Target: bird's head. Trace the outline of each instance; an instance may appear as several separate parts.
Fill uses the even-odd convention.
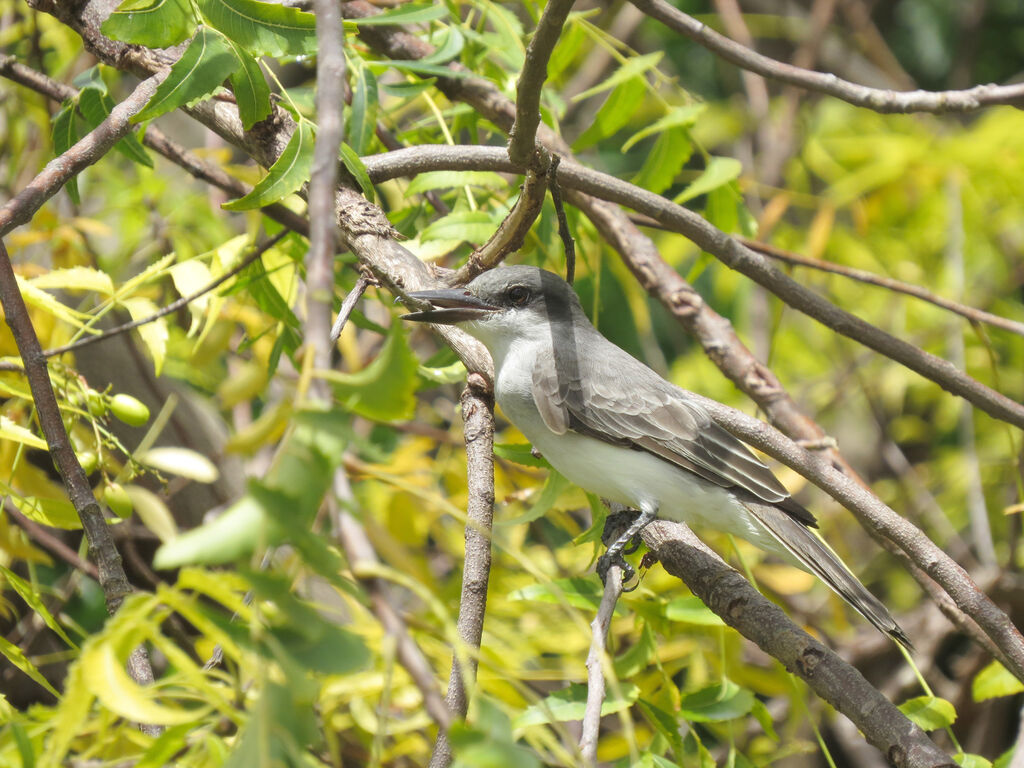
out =
[[[481,341],[492,351],[512,340],[536,336],[550,338],[553,326],[563,321],[570,322],[575,314],[584,317],[576,294],[564,280],[554,273],[531,266],[498,267],[482,274],[463,287],[410,293],[410,298],[428,302],[432,309],[403,315],[403,319],[419,322],[457,325]]]

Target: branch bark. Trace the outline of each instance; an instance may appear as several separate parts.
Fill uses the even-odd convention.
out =
[[[648,15],[742,69],[782,82],[835,97],[848,103],[882,113],[924,112],[937,114],[971,112],[988,106],[1001,105],[1020,107],[1024,102],[1024,84],[1005,85],[985,84],[964,90],[935,92],[921,90],[902,92],[872,88],[846,81],[830,73],[822,73],[777,61],[754,51],[714,31],[701,22],[677,9],[665,0],[630,0],[634,5]]]
[[[446,703],[453,716],[464,718],[469,710],[469,689],[475,682],[484,621],[491,564],[491,537],[495,496],[493,458],[494,418],[494,401],[490,382],[478,374],[470,374],[461,399],[467,460],[468,507],[465,534],[465,557],[457,629],[464,653],[457,649],[453,656]],[[442,731],[438,736],[429,765],[433,768],[446,768],[452,762],[452,751],[446,733]]]

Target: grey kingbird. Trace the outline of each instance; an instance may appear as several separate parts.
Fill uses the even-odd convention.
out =
[[[656,517],[712,528],[742,537],[818,576],[882,632],[909,647],[909,640],[883,604],[869,592],[811,529],[818,527],[812,514],[796,502],[764,463],[713,419],[693,394],[673,385],[600,334],[586,316],[573,289],[556,274],[529,265],[492,269],[460,288],[411,293],[410,297],[430,303],[432,309],[405,315],[404,319],[439,324],[455,324],[487,346],[495,366],[494,393],[503,412],[555,469],[583,489],[639,510],[641,514],[625,533],[609,547],[606,557],[619,562],[625,545]]]

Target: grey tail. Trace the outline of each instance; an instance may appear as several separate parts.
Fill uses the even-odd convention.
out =
[[[744,505],[792,558],[803,568],[816,575],[879,630],[888,635],[909,650],[914,649],[910,641],[883,603],[867,590],[825,543],[802,523],[783,510],[771,504],[745,501]]]

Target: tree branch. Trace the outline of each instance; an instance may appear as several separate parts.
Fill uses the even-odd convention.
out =
[[[80,520],[89,543],[90,556],[97,566],[99,579],[108,612],[113,615],[132,589],[123,568],[122,561],[85,473],[74,451],[62,418],[49,376],[45,358],[21,293],[4,243],[0,239],[0,304],[23,361],[38,419],[51,457]],[[153,675],[148,656],[144,649],[135,649],[129,659],[129,673],[138,684],[147,685],[153,683]],[[158,735],[163,729],[158,726],[142,725],[141,729],[147,734]]]
[[[446,702],[453,716],[464,718],[468,710],[470,687],[475,683],[477,668],[476,658],[479,652],[485,615],[491,562],[491,539],[494,505],[493,439],[494,435],[493,396],[490,382],[478,374],[470,374],[461,399],[467,460],[468,505],[465,532],[465,557],[457,629],[458,635],[466,653],[454,652]],[[446,768],[452,761],[451,747],[443,730],[438,736],[429,765],[433,768]]]
[[[579,748],[585,765],[592,766],[597,765],[597,751],[601,713],[606,691],[604,673],[605,649],[607,637],[616,604],[622,592],[622,570],[620,566],[613,564],[607,570],[602,598],[597,612],[591,623],[591,642],[586,662],[588,672],[587,681],[587,700],[582,721]]]
[[[665,0],[630,0],[633,4],[645,13],[739,67],[771,79],[835,97],[851,104],[883,113],[927,112],[937,114],[974,111],[988,106],[1005,105],[1020,107],[1024,100],[1024,84],[1000,86],[995,84],[979,85],[966,90],[934,92],[920,90],[903,92],[871,88],[843,80],[833,74],[813,71],[775,60],[760,54],[714,31],[701,22],[677,9]]]
[[[540,108],[541,91],[547,78],[548,62],[573,4],[573,0],[548,0],[527,49],[523,67],[517,83],[515,120],[509,134],[508,157],[517,165],[528,166],[535,153],[537,129],[541,121]]]
[[[888,761],[899,768],[947,768],[956,764],[854,668],[794,624],[780,608],[765,598],[741,575],[727,565],[683,524],[656,520],[644,530],[642,537],[653,554],[668,572],[684,581],[693,592],[728,624],[753,641],[766,652],[783,663],[787,670],[799,676],[822,698],[851,720],[870,743],[882,751]]]
[[[131,95],[112,109],[110,114],[93,130],[62,154],[49,162],[42,171],[11,200],[0,209],[0,238],[16,227],[29,221],[37,210],[74,176],[103,157],[112,147],[132,129],[130,118],[141,110],[153,95],[158,85],[166,75],[161,73],[144,80],[136,88]]]

